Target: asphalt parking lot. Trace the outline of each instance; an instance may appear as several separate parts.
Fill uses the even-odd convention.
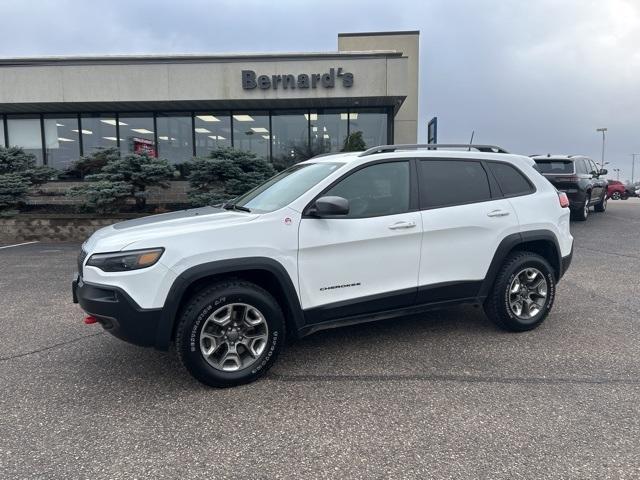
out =
[[[573,265],[559,286],[554,311],[539,329],[522,335],[497,331],[478,309],[463,307],[409,318],[318,333],[290,346],[264,380],[244,387],[224,390],[208,389],[190,378],[172,354],[131,346],[103,333],[100,327],[83,325],[81,309],[71,303],[69,286],[79,245],[38,243],[0,250],[0,478],[512,478],[640,478],[640,200],[610,202],[606,214],[592,214],[586,223],[571,223],[576,245]]]

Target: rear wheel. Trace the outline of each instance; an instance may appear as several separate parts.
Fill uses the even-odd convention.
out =
[[[595,212],[599,212],[602,213],[606,211],[607,203],[607,198],[606,194],[604,194],[600,202],[596,204],[595,203],[594,210]]]
[[[585,202],[583,206],[577,209],[572,211],[573,217],[575,220],[582,221],[586,221],[589,215],[589,207],[588,200],[585,200]]]
[[[268,292],[257,285],[242,281],[230,281],[217,283],[201,291],[188,301],[180,318],[176,336],[176,350],[181,361],[188,371],[201,382],[214,387],[228,387],[247,383],[255,380],[265,373],[274,363],[284,344],[285,336],[285,322],[283,313],[277,302]]]
[[[506,259],[497,277],[491,292],[487,298],[484,306],[487,316],[499,327],[509,331],[520,332],[534,329],[542,323],[552,308],[555,295],[555,279],[553,270],[549,263],[541,256],[531,252],[515,252]]]
[[[621,193],[617,191],[616,191],[612,193],[611,198],[611,199],[616,200],[620,200],[622,197]]]

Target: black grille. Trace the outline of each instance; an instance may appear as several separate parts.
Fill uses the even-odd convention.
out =
[[[77,259],[78,267],[78,274],[82,276],[82,269],[84,261],[85,260],[87,256],[87,252],[83,249],[82,249],[79,254]]]

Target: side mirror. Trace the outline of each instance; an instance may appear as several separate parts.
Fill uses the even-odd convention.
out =
[[[608,170],[606,169],[600,169],[599,171],[599,175],[606,175],[608,172]]]
[[[324,216],[347,215],[349,212],[349,201],[343,197],[335,196],[324,196],[316,200],[312,213],[318,216]]]

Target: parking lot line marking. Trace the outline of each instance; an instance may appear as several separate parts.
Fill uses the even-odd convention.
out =
[[[12,245],[4,246],[0,246],[0,249],[5,249],[15,247],[32,244],[37,243],[39,243],[39,241],[29,241],[31,242],[26,242]]]

